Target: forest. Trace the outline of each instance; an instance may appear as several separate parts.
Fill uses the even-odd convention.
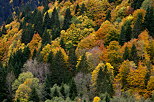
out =
[[[0,102],[154,102],[154,0],[0,0]]]

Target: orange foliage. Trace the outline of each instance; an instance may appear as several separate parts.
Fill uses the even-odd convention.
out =
[[[34,34],[34,35],[31,41],[28,45],[30,49],[31,53],[31,56],[33,54],[34,50],[38,51],[41,46],[42,38],[38,35],[40,34]]]

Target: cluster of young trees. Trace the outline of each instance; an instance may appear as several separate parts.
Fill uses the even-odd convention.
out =
[[[0,31],[0,87],[0,101],[5,102],[93,102],[145,102],[154,102],[154,24],[154,0],[57,0],[40,0],[40,5],[32,11],[27,9],[16,12],[13,13],[13,19],[11,23],[2,25]]]

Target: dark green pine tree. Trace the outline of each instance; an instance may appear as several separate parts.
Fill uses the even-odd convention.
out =
[[[43,34],[42,37],[42,43],[43,45],[50,44],[52,39],[51,38],[52,34],[50,33],[52,33],[51,29],[45,29]]]
[[[65,43],[63,38],[60,39],[60,44],[63,49],[65,49]]]
[[[51,20],[52,34],[52,38],[53,40],[60,36],[60,23],[57,9],[55,7],[52,13]]]
[[[39,102],[40,101],[39,96],[36,90],[36,88],[33,88],[30,96],[29,100],[33,102]]]
[[[33,61],[36,57],[37,55],[37,50],[35,48],[32,56]]]
[[[116,0],[108,0],[109,3],[111,3],[115,1]]]
[[[22,29],[23,27],[23,30],[21,38],[22,43],[28,44],[32,39],[32,38],[34,34],[34,28],[32,26],[34,25],[30,24],[26,25],[27,24],[23,22]]]
[[[50,91],[50,87],[51,89],[53,85],[52,85],[51,72],[49,72],[46,77],[45,84],[45,95],[44,95],[46,99],[51,99]]]
[[[16,77],[19,77],[17,76],[21,73],[21,69],[26,61],[28,60],[30,52],[29,54],[28,49],[27,51],[25,47],[24,52],[24,54],[21,49],[17,51],[17,52],[10,56],[10,58],[8,62],[8,67],[9,71],[13,71]]]
[[[44,17],[44,20],[43,25],[44,29],[51,29],[51,20],[49,16],[49,13],[47,11]]]
[[[97,81],[95,82],[97,82],[96,87],[96,91],[98,94],[99,95],[101,93],[105,93],[103,94],[107,93],[111,96],[112,96],[114,92],[111,80],[110,76],[111,78],[111,76],[108,71],[106,66],[104,69],[101,67],[98,73]]]
[[[126,21],[122,26],[120,34],[119,43],[121,45],[122,45],[126,42],[130,41],[131,39],[132,34],[131,21]]]
[[[138,58],[136,46],[133,44],[130,52],[130,60],[133,61],[137,64],[138,64]]]
[[[143,30],[144,29],[142,19],[142,14],[138,14],[137,18],[134,24],[134,26],[132,30],[132,38],[138,38],[138,36]]]
[[[148,7],[148,9],[147,9],[144,23],[144,27],[148,29],[149,33],[153,38],[154,36],[154,7]]]
[[[133,0],[131,3],[131,7],[135,9],[133,10],[140,9],[141,6],[144,0]]]
[[[111,15],[111,10],[108,10],[106,15],[105,20],[106,20],[110,21]]]
[[[125,48],[125,53],[124,51],[123,58],[124,60],[128,60],[129,58],[129,50],[127,46]]]
[[[62,27],[63,30],[67,30],[69,27],[70,26],[72,17],[71,12],[69,8],[67,8],[66,11],[64,19],[63,29]]]
[[[75,47],[72,47],[69,51],[69,56],[68,54],[69,58],[68,60],[69,64],[69,68],[74,76],[74,74],[75,74],[77,62],[77,57],[75,51],[76,50]]]
[[[77,4],[75,9],[75,13],[76,15],[79,11],[80,6]]]
[[[54,55],[52,51],[51,51],[48,56],[47,59],[47,63],[48,63],[52,64],[53,63],[53,59]]]
[[[87,8],[86,9],[84,2],[81,6],[79,14],[80,15],[84,14],[86,12]]]
[[[4,99],[8,99],[7,96],[7,88],[5,84],[6,82],[6,70],[4,69],[7,69],[2,67],[4,66],[0,65],[0,87],[1,85],[0,90],[0,102],[3,102]]]
[[[70,97],[73,101],[77,96],[77,90],[76,85],[74,79],[72,79],[69,86],[70,86]]]
[[[23,62],[25,62],[29,59],[30,55],[30,51],[29,47],[25,47],[23,51]]]
[[[41,11],[37,11],[36,15],[35,16],[34,23],[34,27],[35,33],[38,33],[42,38],[43,30],[43,13],[42,15]]]
[[[62,83],[68,83],[70,79],[70,73],[67,66],[65,59],[64,61],[64,56],[61,51],[58,51],[55,56],[54,56],[52,61],[53,63],[52,62],[50,67],[51,71],[51,75],[52,73],[51,78],[52,84],[50,85],[52,85],[56,84],[60,86]]]
[[[83,56],[82,56],[80,61],[77,66],[77,72],[81,72],[86,74],[89,73],[89,69],[90,67],[87,60],[86,55],[87,54],[83,54]]]

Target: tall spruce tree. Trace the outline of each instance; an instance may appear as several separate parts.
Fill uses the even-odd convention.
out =
[[[72,47],[69,51],[69,59],[68,60],[69,64],[69,68],[72,72],[74,74],[76,70],[77,61],[77,57],[75,53],[75,47]]]
[[[34,25],[35,33],[38,33],[42,38],[43,30],[43,15],[41,11],[37,11],[36,16],[35,14]]]
[[[51,38],[52,34],[52,30],[50,29],[45,29],[43,34],[42,37],[42,43],[43,45],[50,44],[52,39]]]
[[[102,93],[106,94],[104,93],[108,93],[111,97],[112,96],[114,91],[113,90],[112,82],[111,81],[111,77],[110,79],[111,76],[108,71],[106,65],[103,69],[103,67],[101,67],[98,73],[97,81],[95,82],[97,82],[96,86],[96,90],[98,94]]]
[[[140,9],[141,6],[144,0],[133,0],[131,3],[131,7],[135,9],[133,10]]]
[[[131,22],[132,21],[128,20],[122,25],[121,29],[119,41],[119,44],[122,45],[126,42],[130,41],[131,39],[132,33]]]
[[[50,67],[51,73],[51,82],[52,80],[51,85],[58,84],[56,85],[61,85],[63,83],[68,83],[69,81],[70,73],[67,66],[65,59],[64,61],[64,56],[61,51],[58,51],[54,57],[52,59],[53,64],[52,62]]]
[[[43,25],[44,29],[51,29],[51,18],[49,17],[49,13],[47,11],[44,17],[44,20]]]
[[[34,34],[34,29],[32,24],[25,25],[27,24],[23,23],[23,27],[22,25],[23,30],[21,38],[22,43],[28,44],[32,39],[32,38]]]
[[[134,25],[132,31],[132,38],[138,38],[138,35],[144,30],[143,23],[143,17],[142,13],[138,13],[137,16],[136,20],[134,21]]]
[[[4,66],[0,65],[0,87],[1,85],[0,90],[0,101],[3,102],[4,99],[7,99],[7,89],[5,84],[6,82],[6,70],[4,69],[7,69],[2,67]]]
[[[149,33],[153,38],[154,36],[154,7],[148,7],[148,9],[147,9],[144,23],[144,27],[146,27],[148,29]]]
[[[67,8],[66,11],[64,19],[63,29],[62,27],[63,30],[67,30],[69,27],[70,26],[72,17],[71,12],[69,8]]]
[[[78,63],[77,68],[77,72],[81,72],[86,74],[89,73],[89,69],[90,67],[87,60],[86,55],[87,54],[83,54],[83,56],[82,56],[80,61]]]
[[[23,52],[20,48],[15,54],[14,52],[14,54],[10,56],[10,58],[8,62],[8,67],[9,71],[13,71],[16,77],[19,77],[17,76],[21,73],[21,69],[26,61],[28,60],[30,53],[29,48],[25,48]]]
[[[55,7],[52,13],[51,20],[52,34],[52,38],[53,40],[60,36],[60,24],[58,12],[56,8]]]
[[[123,58],[124,60],[128,60],[129,58],[129,50],[127,46],[125,48],[125,53],[124,51]]]
[[[130,60],[133,61],[137,64],[138,64],[138,58],[136,46],[133,44],[130,52]]]

